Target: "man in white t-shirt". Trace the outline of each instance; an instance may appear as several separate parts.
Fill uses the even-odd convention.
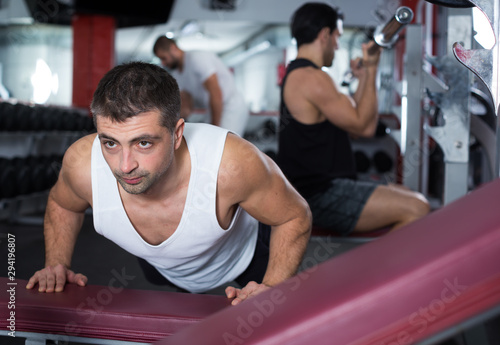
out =
[[[184,51],[178,47],[175,41],[164,36],[159,36],[153,48],[153,52],[161,61],[162,65],[170,69],[171,74],[175,77],[181,91],[181,116],[186,119],[191,113],[194,106],[202,107],[208,109],[211,116],[209,123],[227,129],[241,136],[243,135],[249,116],[249,112],[243,97],[236,88],[233,76],[228,68],[216,54],[210,52],[196,51]]]

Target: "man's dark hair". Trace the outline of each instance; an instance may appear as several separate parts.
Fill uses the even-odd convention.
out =
[[[141,62],[132,62],[119,65],[110,70],[100,81],[94,94],[91,106],[91,111],[93,115],[95,125],[97,116],[106,117],[118,122],[124,122],[129,118],[148,111],[158,111],[161,115],[161,125],[173,132],[180,115],[180,94],[177,82],[167,71],[157,65]]]
[[[172,39],[165,37],[167,36],[162,35],[157,38],[153,47],[153,53],[156,55],[158,51],[163,50],[169,50],[169,49],[172,45],[177,46],[177,43]]]
[[[316,39],[319,33],[323,28],[328,27],[332,33],[337,27],[337,20],[339,19],[343,20],[343,15],[338,8],[333,8],[327,4],[316,2],[311,2],[303,5],[294,12],[291,21],[291,34],[296,40],[298,48],[303,44],[311,43]]]

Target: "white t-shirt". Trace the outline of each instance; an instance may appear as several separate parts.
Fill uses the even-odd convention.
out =
[[[172,76],[176,79],[181,91],[186,91],[192,96],[195,107],[209,109],[209,95],[203,84],[211,75],[216,74],[223,97],[223,109],[221,122],[220,126],[242,136],[249,116],[249,112],[243,97],[236,87],[232,73],[217,55],[211,52],[195,51],[185,51],[184,55],[183,68],[182,72],[175,70],[171,71]],[[208,118],[206,122],[211,122]]]

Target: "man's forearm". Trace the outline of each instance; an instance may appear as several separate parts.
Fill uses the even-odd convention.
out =
[[[309,222],[302,220],[298,220],[289,225],[289,223],[280,226],[272,227],[269,258],[268,266],[264,277],[262,283],[269,286],[274,286],[280,283],[296,274],[305,253],[310,236],[311,226]]]
[[[187,92],[185,91],[181,91],[180,94],[181,98],[181,102],[180,115],[183,118],[187,120],[191,114],[191,113],[193,109],[193,103],[191,95]]]
[[[354,94],[354,99],[357,105],[358,113],[364,118],[366,123],[368,124],[367,127],[371,127],[375,128],[378,118],[378,101],[376,85],[376,81],[377,69],[375,65],[371,67],[366,67],[366,72],[364,76],[359,82],[358,88],[355,95]]]
[[[220,126],[222,118],[223,104],[221,99],[216,98],[218,97],[214,97],[210,99],[210,108],[212,120],[212,124],[218,126]]]
[[[77,237],[82,225],[84,217],[84,213],[76,213],[65,209],[58,205],[49,195],[44,221],[45,253],[45,266],[53,266],[58,264],[62,264],[68,268],[71,266],[71,260]]]

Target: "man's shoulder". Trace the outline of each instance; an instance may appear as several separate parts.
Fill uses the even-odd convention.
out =
[[[189,50],[191,51],[186,51],[185,54],[192,56],[217,56],[214,52],[201,50]]]
[[[314,66],[308,65],[306,66],[302,66],[298,68],[293,69],[288,73],[287,80],[291,80],[293,84],[294,83],[305,86],[305,85],[314,84],[327,80],[332,80],[329,74],[322,70]]]
[[[227,134],[228,130],[211,124],[205,123],[185,123],[184,133],[184,137],[192,138],[194,139],[199,137],[203,137],[208,140],[208,139],[213,138],[218,135],[223,136]]]
[[[63,163],[65,168],[73,170],[74,169],[78,170],[83,167],[90,166],[92,147],[97,134],[93,133],[85,136],[79,139],[70,146],[67,150],[65,154]]]
[[[95,134],[91,134],[81,138],[74,143],[67,149],[63,159],[62,168],[58,182],[56,186],[59,191],[72,191],[70,194],[63,192],[64,196],[59,195],[66,203],[70,201],[80,205],[83,199],[86,203],[91,204],[92,199],[91,184],[91,156],[93,143],[97,135]]]
[[[261,152],[255,145],[233,133],[229,132],[226,138],[223,156],[221,163],[233,167],[237,166],[243,169],[248,169],[252,167],[256,162],[260,162],[262,158],[261,156]]]
[[[185,53],[185,57],[189,60],[198,62],[199,60],[203,61],[215,59],[218,59],[218,57],[215,53],[207,51],[197,50],[194,50],[190,51],[186,51]]]
[[[256,147],[244,139],[230,132],[227,136],[218,174],[218,190],[222,195],[231,196],[237,195],[243,190],[247,190],[254,181],[254,171],[262,166],[262,160]]]

